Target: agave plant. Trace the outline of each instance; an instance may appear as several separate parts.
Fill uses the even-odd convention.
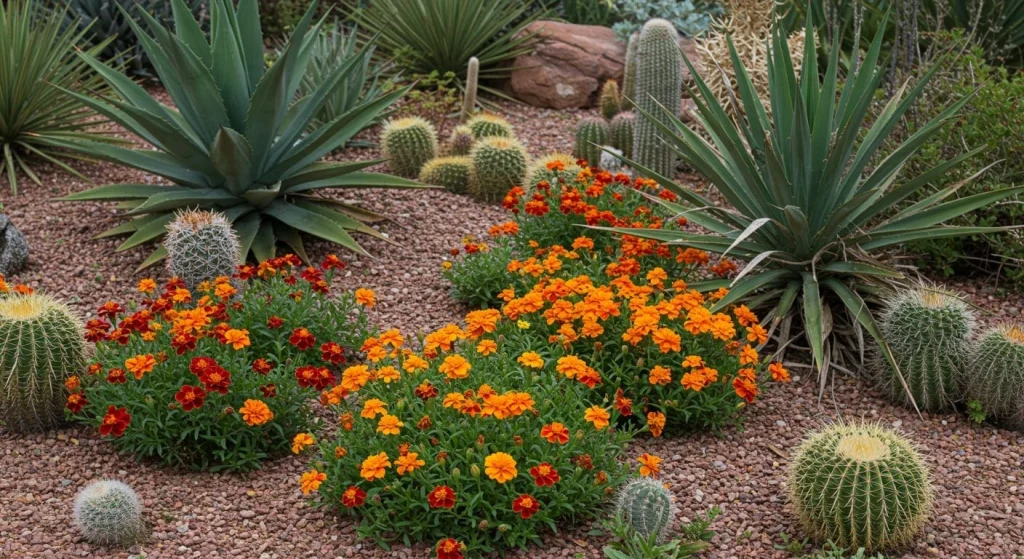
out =
[[[81,90],[102,92],[104,85],[101,76],[76,56],[76,46],[89,30],[63,29],[64,11],[42,12],[35,0],[13,0],[0,4],[0,149],[0,177],[5,171],[12,193],[17,193],[17,170],[21,170],[36,184],[42,183],[31,167],[32,158],[46,160],[77,176],[82,176],[61,160],[61,141],[75,138],[102,141],[104,137],[87,133],[95,116],[82,101],[66,94],[62,89],[73,87]],[[100,43],[85,51],[97,56],[107,43]],[[110,69],[97,60],[97,65]]]
[[[887,155],[878,151],[902,116],[911,108],[938,65],[925,74],[913,89],[899,88],[873,123],[866,127],[865,116],[886,70],[879,58],[885,26],[880,27],[862,61],[839,86],[839,50],[834,44],[824,74],[820,74],[816,56],[804,57],[800,78],[796,77],[784,31],[775,27],[769,61],[770,116],[765,109],[733,47],[731,56],[744,113],[734,122],[693,68],[697,118],[711,142],[689,129],[672,113],[665,122],[646,113],[681,159],[700,172],[721,194],[728,205],[706,198],[644,168],[639,169],[679,196],[683,204],[661,201],[669,211],[705,228],[707,232],[649,230],[629,233],[736,257],[747,262],[734,279],[707,281],[697,287],[705,289],[729,288],[729,294],[717,302],[717,309],[742,301],[766,311],[782,345],[790,341],[794,317],[802,318],[803,333],[820,374],[822,391],[831,365],[851,365],[863,357],[864,330],[886,350],[871,310],[878,294],[901,282],[902,274],[885,259],[888,250],[917,239],[997,232],[1001,228],[943,226],[945,221],[1024,190],[1018,187],[948,200],[960,184],[923,197],[923,188],[975,152],[966,153],[914,177],[898,177],[907,160],[965,104],[966,98],[945,109]],[[815,27],[808,21],[804,48],[813,49]]]
[[[312,2],[279,59],[266,69],[257,0],[241,0],[236,10],[231,0],[214,0],[211,6],[211,33],[208,41],[183,0],[172,0],[177,32],[173,35],[147,14],[139,12],[153,35],[145,33],[134,21],[132,27],[177,109],[163,105],[128,78],[84,54],[82,58],[102,73],[122,99],[95,100],[83,95],[73,95],[156,148],[134,150],[92,142],[72,144],[87,155],[142,170],[172,181],[173,185],[137,184],[106,185],[69,196],[67,200],[121,200],[133,219],[100,235],[131,234],[118,249],[123,250],[160,239],[179,208],[199,208],[223,211],[239,235],[243,259],[251,252],[259,261],[273,255],[278,238],[291,246],[300,256],[306,257],[300,232],[320,237],[363,253],[349,231],[380,235],[365,223],[381,218],[355,206],[315,194],[320,188],[421,187],[420,183],[362,171],[378,161],[317,162],[345,142],[405,93],[400,90],[362,102],[311,132],[309,124],[328,101],[330,92],[351,80],[364,60],[359,52],[339,65],[305,96],[296,98],[311,53],[308,37],[315,37],[324,21],[310,27],[317,2]],[[143,268],[165,257],[166,250],[160,247],[143,264]]]

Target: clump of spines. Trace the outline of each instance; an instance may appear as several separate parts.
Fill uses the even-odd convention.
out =
[[[600,118],[594,117],[586,117],[578,122],[575,133],[575,141],[574,154],[595,167],[599,164],[602,151],[601,146],[609,145],[610,137],[610,128],[608,122]]]
[[[469,155],[475,141],[475,138],[471,129],[466,126],[457,126],[453,130],[449,140],[449,155],[456,156],[462,156]]]
[[[91,483],[79,492],[74,505],[74,522],[89,542],[99,545],[112,545],[129,546],[141,540],[145,533],[145,526],[141,513],[141,504],[135,492],[127,485],[121,482],[112,480],[102,480]]]
[[[541,181],[547,181],[550,185],[555,186],[557,182],[557,178],[561,177],[569,182],[573,181],[581,169],[576,163],[576,158],[572,155],[561,153],[552,153],[537,160],[531,165],[527,175],[527,186],[532,187],[536,187]],[[548,164],[556,162],[561,163],[563,170],[556,172],[548,168]]]
[[[633,155],[637,163],[662,176],[671,177],[675,169],[676,161],[675,153],[661,138],[661,132],[655,120],[667,126],[671,126],[669,115],[676,116],[680,114],[683,72],[682,56],[678,43],[678,33],[671,22],[661,19],[652,19],[645,24],[640,34],[637,52],[636,87],[634,103],[646,116],[637,120],[635,124]]]
[[[67,398],[65,382],[70,376],[79,374],[85,369],[86,349],[82,323],[65,304],[43,294],[9,294],[0,299],[0,420],[8,430],[18,433],[48,431],[64,424],[64,408]]]
[[[422,168],[419,180],[427,184],[441,186],[454,193],[461,194],[469,192],[473,174],[473,162],[468,156],[449,156],[436,158],[427,162]]]
[[[513,131],[511,125],[503,118],[499,116],[487,113],[483,113],[475,116],[468,121],[466,125],[471,131],[476,140],[491,137],[504,137],[509,138],[513,137]]]
[[[615,506],[615,515],[631,527],[633,531],[645,538],[656,535],[658,541],[665,541],[670,533],[676,514],[676,509],[671,492],[661,483],[649,478],[638,478],[626,484],[620,489]]]
[[[627,158],[632,158],[633,153],[634,131],[636,117],[634,113],[630,112],[622,112],[617,115],[611,120],[610,127],[610,137],[611,145],[622,152],[623,156]]]
[[[925,286],[901,291],[888,301],[880,318],[879,327],[899,371],[894,370],[885,355],[878,354],[874,360],[878,378],[890,398],[904,405],[915,405],[921,410],[941,410],[952,406],[959,398],[963,390],[963,385],[975,323],[975,316],[967,304],[953,294]]]
[[[480,199],[487,201],[500,201],[511,187],[522,185],[529,163],[529,156],[524,146],[513,138],[493,136],[477,141],[471,153],[474,173],[472,183],[472,193]]]
[[[203,282],[225,276],[230,277],[236,270],[239,261],[241,249],[237,235],[228,219],[220,212],[201,210],[186,210],[179,213],[166,227],[167,234],[163,242],[168,254],[168,269],[171,275],[184,281],[188,289],[194,289]]]
[[[610,120],[616,116],[621,110],[621,96],[617,81],[613,80],[607,80],[603,86],[599,98],[599,106],[601,114],[605,119]]]
[[[862,547],[869,551],[897,548],[909,543],[926,519],[931,509],[932,491],[928,471],[917,451],[910,442],[892,431],[874,424],[854,425],[837,424],[812,434],[798,448],[790,466],[788,485],[791,501],[806,531],[820,541],[829,541],[841,547],[855,549]]]
[[[983,333],[973,347],[967,369],[970,373],[967,392],[969,399],[978,401],[986,415],[1012,428],[1020,430],[1024,429],[1024,325],[1016,324],[1008,324],[994,327]]]
[[[412,178],[417,177],[423,165],[428,161],[436,157],[438,144],[436,130],[431,123],[419,117],[407,117],[389,121],[385,124],[381,136],[381,147],[384,157],[388,159],[388,166],[395,173],[401,176]]]

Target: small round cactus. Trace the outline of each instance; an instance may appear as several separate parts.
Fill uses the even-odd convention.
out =
[[[489,137],[478,141],[471,153],[474,172],[472,183],[472,193],[482,200],[489,201],[501,200],[510,188],[521,185],[525,177],[529,161],[528,155],[524,146],[513,138],[497,137]]]
[[[638,478],[626,484],[620,489],[615,506],[615,514],[638,534],[646,538],[656,534],[658,541],[665,541],[671,530],[676,513],[676,509],[671,492],[663,484],[648,478]]]
[[[489,137],[505,137],[509,138],[513,137],[513,131],[511,125],[503,118],[492,114],[484,113],[471,118],[466,125],[471,131],[474,136],[477,140]]]
[[[417,117],[409,117],[388,121],[381,132],[381,147],[384,157],[388,159],[389,168],[395,173],[404,177],[417,177],[423,165],[437,155],[437,134],[433,125],[424,119]]]
[[[526,184],[530,187],[536,187],[539,182],[546,181],[551,185],[555,185],[557,181],[557,177],[561,177],[570,182],[573,181],[581,169],[576,163],[576,158],[572,155],[561,153],[554,153],[543,157],[532,164],[527,174],[528,178]],[[548,167],[549,164],[558,162],[562,164],[562,170],[557,173]]]
[[[1013,324],[994,327],[983,333],[971,351],[970,362],[966,370],[970,372],[967,391],[969,399],[978,401],[983,411],[990,417],[1018,430],[1024,429],[1024,325]]]
[[[453,131],[449,140],[449,154],[453,156],[462,156],[469,155],[475,141],[475,138],[471,129],[466,126],[457,126]]]
[[[44,431],[56,428],[63,424],[66,399],[65,381],[71,376],[79,374],[85,369],[86,351],[83,327],[80,321],[66,305],[46,295],[32,294],[28,295],[10,295],[0,299],[0,420],[9,431],[21,433]]]
[[[168,269],[171,275],[184,281],[188,289],[193,289],[203,282],[226,276],[230,277],[235,271],[239,263],[240,245],[238,238],[231,224],[224,215],[218,212],[202,210],[186,210],[177,214],[176,218],[166,226],[167,234],[164,241],[164,245],[168,253]]]
[[[610,127],[610,137],[611,145],[622,152],[623,156],[627,158],[632,158],[634,137],[635,114],[631,112],[622,112],[617,115],[611,120]]]
[[[610,144],[610,126],[604,119],[593,117],[587,117],[578,122],[576,129],[574,153],[578,157],[587,161],[590,165],[595,166],[599,164],[602,151],[601,147]]]
[[[621,97],[618,82],[614,80],[607,80],[603,86],[599,98],[599,108],[602,116],[606,119],[610,120],[616,116],[621,110]]]
[[[141,504],[135,492],[127,485],[121,482],[112,480],[102,480],[90,483],[77,496],[74,506],[74,522],[89,542],[100,545],[114,545],[129,546],[141,540],[145,533],[145,526],[141,516]]]
[[[873,359],[879,382],[893,400],[904,405],[911,405],[910,396],[920,410],[940,410],[948,408],[958,400],[963,389],[962,382],[968,361],[969,343],[973,333],[976,318],[968,305],[952,294],[926,287],[919,287],[900,292],[887,302],[879,322],[881,332],[899,369],[898,375],[884,355],[877,355]]]
[[[473,166],[471,158],[464,156],[452,156],[432,159],[425,164],[421,172],[419,180],[424,183],[433,185],[442,186],[453,193],[462,194],[468,192],[473,174],[472,170]]]
[[[928,471],[912,444],[894,432],[876,425],[851,425],[837,424],[814,433],[800,445],[790,466],[788,485],[791,501],[803,525],[810,535],[822,541],[830,541],[841,547],[874,551],[899,547],[910,542],[927,517],[931,508],[932,494]]]

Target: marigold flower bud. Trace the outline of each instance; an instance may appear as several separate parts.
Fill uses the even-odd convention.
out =
[[[642,357],[640,357],[637,361],[637,367],[638,369],[642,369],[644,365],[645,361],[646,360]]]
[[[378,505],[382,502],[381,498],[379,494],[375,494],[372,498],[373,503]]]
[[[482,519],[478,525],[478,529],[481,530],[485,530],[487,529],[489,525],[487,521]]]
[[[509,531],[511,528],[511,526],[507,524],[503,524],[499,525],[498,530],[503,533]]]
[[[456,467],[455,469],[454,467],[451,473],[452,478],[457,480],[461,477],[461,473],[460,469]]]
[[[475,478],[479,478],[481,472],[479,467],[475,464],[471,466],[471,475]]]

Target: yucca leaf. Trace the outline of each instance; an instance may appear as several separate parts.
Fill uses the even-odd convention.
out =
[[[230,1],[214,0],[211,6],[213,16],[211,20],[211,40],[212,64],[207,64],[220,91],[220,95],[232,128],[239,130],[244,130],[247,115],[250,95],[246,61],[243,54],[240,39],[230,23],[235,20],[234,8]]]
[[[873,231],[881,233],[926,228],[952,219],[1011,196],[1024,192],[1024,187],[1017,187],[981,193],[949,201],[915,213],[905,217],[895,219],[877,227]]]
[[[276,240],[274,234],[274,230],[273,223],[267,219],[260,222],[258,230],[251,244],[251,250],[258,261],[263,261],[274,257],[276,253]]]
[[[305,262],[311,262],[306,252],[301,236],[297,230],[280,222],[276,222],[273,226],[275,236],[286,244],[289,245],[296,255],[300,257]]]
[[[263,55],[264,45],[258,10],[258,0],[240,0],[238,4],[238,23],[243,55],[245,60],[246,72],[248,80],[248,89],[250,96],[256,89],[257,85],[265,70],[265,60]]]
[[[192,12],[185,4],[183,0],[172,0],[172,7],[176,33],[185,45],[203,61],[208,67],[212,65],[213,61],[211,50],[204,32]]]
[[[824,364],[824,344],[823,315],[823,306],[819,290],[818,280],[810,272],[802,272],[801,275],[803,284],[802,289],[802,295],[804,315],[805,334],[812,351],[814,362],[820,370]]]

